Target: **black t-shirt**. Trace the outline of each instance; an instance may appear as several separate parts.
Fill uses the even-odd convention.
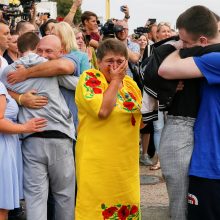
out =
[[[200,83],[201,79],[187,79],[189,80],[184,80],[184,88],[182,91],[178,91],[175,95],[171,105],[168,110],[168,115],[179,116],[196,118],[198,112],[200,100]]]
[[[3,56],[7,61],[9,65],[13,63],[14,62],[10,56],[8,55],[7,50],[6,50],[3,55]]]

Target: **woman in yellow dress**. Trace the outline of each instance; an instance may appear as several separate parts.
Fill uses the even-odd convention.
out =
[[[79,124],[76,148],[76,161],[77,193],[75,220],[79,220],[134,220],[141,219],[140,214],[140,191],[139,168],[139,133],[141,117],[140,109],[141,107],[141,93],[136,83],[126,74],[128,55],[126,46],[121,42],[115,39],[108,39],[100,43],[97,53],[98,64],[100,71],[93,69],[87,70],[81,76],[76,91],[76,101],[78,109]]]

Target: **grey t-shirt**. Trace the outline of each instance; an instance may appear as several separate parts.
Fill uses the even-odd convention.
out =
[[[56,130],[66,134],[67,135],[72,138],[75,138],[75,128],[73,122],[73,117],[60,90],[58,81],[57,77],[33,78],[28,79],[23,82],[17,83],[12,85],[7,82],[7,74],[15,70],[17,65],[20,64],[24,65],[24,67],[28,68],[34,66],[43,62],[47,61],[47,60],[31,52],[30,54],[19,59],[12,64],[6,67],[2,73],[0,77],[2,82],[8,89],[18,93],[24,93],[34,89],[36,90],[38,95],[46,96],[48,99],[48,104],[40,109],[32,109],[21,106],[18,116],[18,122],[23,123],[30,119],[34,117],[43,117],[48,120],[47,125],[43,130]],[[24,138],[30,134],[23,134]]]

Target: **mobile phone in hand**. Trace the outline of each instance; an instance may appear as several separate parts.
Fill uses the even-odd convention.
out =
[[[123,5],[120,7],[120,11],[123,12],[127,9],[124,9],[127,7]]]

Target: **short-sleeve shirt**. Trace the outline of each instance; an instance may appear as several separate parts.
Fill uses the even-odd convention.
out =
[[[63,87],[60,87],[60,89],[70,110],[73,116],[74,124],[76,128],[78,123],[77,108],[75,102],[75,91],[73,90],[67,89]],[[74,75],[68,75],[63,77],[72,77],[70,76],[77,77],[77,79],[80,75],[80,64],[79,60],[74,53],[70,53],[65,55],[64,54],[63,58],[70,60],[74,65],[76,69],[75,70],[73,74]]]
[[[220,53],[215,52],[198,57],[194,57],[194,61],[197,66],[205,78],[203,80],[201,84],[201,98],[199,110],[194,129],[194,148],[190,168],[189,174],[192,175],[204,178],[215,179],[220,179]]]
[[[140,46],[136,43],[129,40],[127,42],[127,46],[131,51],[136,53],[140,53]],[[131,68],[128,68],[127,73],[127,75],[133,78],[133,75],[130,69]],[[131,65],[134,69],[135,64],[136,63],[131,63]]]
[[[8,62],[7,61],[4,57],[0,56],[0,77],[2,72],[5,68],[6,67],[8,66]]]

